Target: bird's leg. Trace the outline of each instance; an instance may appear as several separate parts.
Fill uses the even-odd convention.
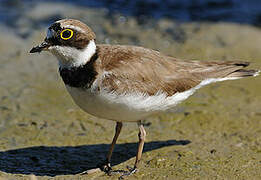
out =
[[[135,163],[134,168],[138,168],[137,167],[141,159],[143,149],[146,135],[146,132],[142,124],[140,123],[142,122],[138,122],[139,130],[139,135],[138,133],[139,140],[138,153],[137,151],[136,159]]]
[[[110,174],[110,173],[112,169],[111,170],[111,165],[110,165],[112,153],[117,140],[121,131],[122,127],[122,122],[117,122],[115,130],[115,134],[112,141],[111,145],[106,157],[106,161],[104,165],[102,165],[101,170],[109,174]]]
[[[136,156],[136,160],[133,168],[128,168],[129,170],[129,172],[125,173],[121,176],[120,175],[120,179],[122,179],[125,177],[123,176],[128,176],[136,172],[138,167],[138,165],[141,159],[143,149],[146,135],[146,132],[141,122],[141,121],[138,122],[139,130],[139,135],[138,133],[139,141],[138,150]]]
[[[115,129],[115,134],[112,141],[111,145],[106,157],[105,163],[104,163],[101,165],[100,165],[96,168],[85,171],[79,174],[83,175],[86,174],[90,174],[98,172],[103,171],[110,175],[112,170],[111,167],[110,163],[113,150],[117,140],[122,128],[122,124],[121,122],[117,122]],[[119,171],[120,173],[123,171]]]

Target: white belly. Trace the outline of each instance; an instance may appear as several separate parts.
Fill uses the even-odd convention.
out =
[[[159,92],[152,96],[146,94],[138,93],[133,92],[133,93],[119,95],[115,93],[109,93],[104,90],[98,91],[92,91],[89,89],[83,89],[66,86],[67,90],[71,95],[77,105],[85,111],[90,114],[101,118],[118,121],[128,121],[130,122],[142,120],[148,116],[158,112],[170,110],[178,104],[186,99],[191,95],[198,89],[208,84],[219,81],[230,80],[237,79],[235,78],[221,78],[219,79],[208,79],[203,81],[198,85],[186,91],[180,93],[176,93],[172,96],[167,96],[164,92]]]
[[[141,120],[153,113],[154,112],[143,110],[145,109],[137,109],[139,108],[129,106],[125,100],[125,102],[120,100],[120,96],[116,97],[115,95],[106,94],[99,92],[91,92],[91,90],[82,89],[70,87],[71,86],[65,86],[77,105],[86,112],[94,116],[101,118],[117,121],[126,121],[133,122]]]

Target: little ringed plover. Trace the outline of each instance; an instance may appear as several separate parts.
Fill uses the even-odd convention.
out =
[[[123,122],[137,122],[139,127],[139,144],[134,167],[127,173],[123,174],[123,176],[136,172],[142,153],[146,133],[141,121],[151,115],[171,109],[194,93],[198,89],[208,84],[220,81],[231,80],[258,75],[259,71],[243,69],[250,63],[241,61],[185,61],[161,54],[160,52],[142,47],[122,45],[114,45],[96,44],[96,35],[87,25],[77,20],[69,19],[65,19],[54,22],[48,29],[47,35],[43,42],[39,45],[31,49],[31,53],[44,51],[48,51],[58,58],[59,66],[59,71],[67,90],[77,105],[86,112],[97,117],[106,119],[116,121],[116,128],[114,137],[107,155],[105,164],[100,168],[107,173],[112,173],[110,164],[113,149],[121,130]],[[90,170],[86,172],[94,172]]]

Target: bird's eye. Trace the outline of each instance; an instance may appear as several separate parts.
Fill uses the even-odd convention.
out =
[[[61,31],[60,35],[61,37],[61,39],[66,40],[70,40],[68,39],[72,38],[73,34],[73,31],[70,29],[63,29],[65,30]]]

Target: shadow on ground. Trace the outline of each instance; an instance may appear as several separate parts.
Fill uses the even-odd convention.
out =
[[[73,146],[56,147],[38,146],[5,151],[0,153],[0,171],[15,174],[34,174],[38,176],[47,176],[66,175],[70,175],[79,173],[89,169],[95,168],[100,162],[101,164],[109,148],[109,144],[95,144],[71,147]],[[119,164],[135,156],[137,148],[137,143],[125,143],[123,144],[118,144],[114,152],[114,156],[112,158],[112,164],[115,165]],[[168,146],[177,145],[186,145],[191,142],[188,140],[169,140],[167,141],[154,141],[146,143],[143,152],[151,151],[157,149]]]

